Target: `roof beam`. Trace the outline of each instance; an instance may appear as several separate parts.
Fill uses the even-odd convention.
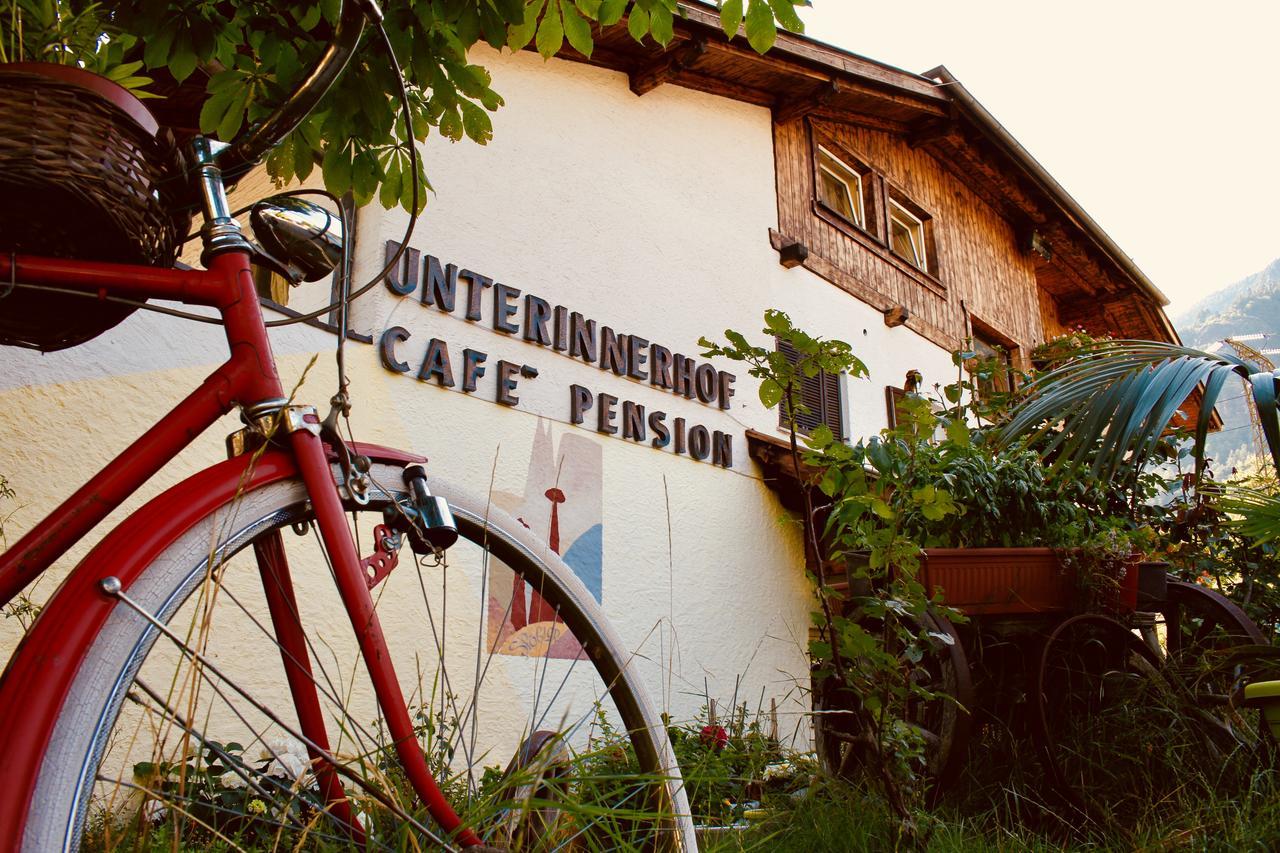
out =
[[[841,82],[831,79],[817,86],[806,96],[790,98],[779,98],[773,109],[774,119],[777,124],[785,124],[810,114],[827,104],[841,92]]]
[[[682,71],[693,68],[707,50],[707,43],[705,38],[700,37],[665,51],[653,59],[639,66],[629,74],[630,88],[637,96],[641,96],[672,80]]]

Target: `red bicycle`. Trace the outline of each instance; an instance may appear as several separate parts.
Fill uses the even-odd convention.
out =
[[[25,637],[0,681],[0,755],[5,756],[5,796],[0,799],[0,838],[5,848],[45,852],[168,832],[188,840],[270,838],[292,845],[312,838],[368,848],[657,846],[696,849],[684,791],[662,721],[649,702],[627,651],[589,592],[559,556],[500,510],[428,475],[425,457],[338,438],[332,422],[287,398],[275,366],[250,266],[257,253],[228,209],[222,174],[252,165],[307,114],[345,66],[376,7],[346,2],[331,46],[287,104],[229,145],[196,138],[190,174],[202,200],[205,271],[15,255],[0,258],[0,281],[12,292],[52,292],[137,301],[160,299],[215,309],[225,329],[229,358],[190,395],[0,557],[0,602],[8,603],[219,417],[238,408],[246,426],[229,441],[231,457],[164,492],[103,538],[69,575]],[[284,268],[332,267],[341,248],[332,215],[295,198],[260,204],[253,222]],[[510,567],[552,616],[520,643],[494,633],[509,613],[496,611],[487,585],[493,560]],[[624,733],[603,756],[591,752],[602,728]],[[539,654],[554,645],[572,655]]]

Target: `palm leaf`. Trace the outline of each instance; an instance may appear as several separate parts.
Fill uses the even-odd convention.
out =
[[[1057,451],[1064,462],[1088,462],[1093,475],[1107,480],[1118,475],[1131,475],[1145,465],[1189,396],[1200,386],[1204,392],[1194,432],[1194,452],[1198,468],[1203,467],[1205,442],[1212,412],[1228,379],[1235,376],[1244,381],[1253,395],[1275,468],[1280,474],[1280,419],[1277,415],[1276,376],[1229,352],[1210,353],[1176,344],[1149,341],[1125,340],[1096,343],[1074,355],[1069,362],[1028,384],[1025,395],[999,433],[1004,444],[1025,436],[1042,436],[1058,430],[1049,443],[1049,451]]]
[[[1224,497],[1219,500],[1218,507],[1233,516],[1231,524],[1238,532],[1252,540],[1259,546],[1280,541],[1280,496],[1271,491],[1261,491],[1241,486],[1230,486]]]

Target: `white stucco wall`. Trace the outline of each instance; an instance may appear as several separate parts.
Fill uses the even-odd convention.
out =
[[[400,376],[380,366],[376,347],[349,344],[356,438],[420,450],[439,474],[500,492],[522,494],[536,430],[586,437],[600,447],[604,543],[603,606],[629,644],[641,650],[655,699],[678,718],[690,717],[709,695],[725,703],[735,691],[754,708],[762,695],[780,700],[784,735],[803,728],[806,641],[811,603],[795,526],[779,523],[780,506],[748,457],[744,429],[779,434],[776,414],[760,406],[754,381],[737,365],[717,365],[738,375],[732,409],[721,411],[493,331],[491,296],[478,323],[463,320],[461,306],[450,316],[378,286],[354,308],[353,328],[375,336],[398,324],[413,335],[397,349],[413,370]],[[950,355],[904,328],[887,329],[879,313],[807,271],[780,267],[766,234],[777,220],[769,110],[672,86],[636,98],[622,74],[578,64],[486,52],[480,56],[508,104],[494,116],[495,139],[487,148],[432,138],[423,150],[435,192],[411,246],[690,356],[698,353],[697,340],[733,327],[760,341],[763,310],[781,307],[809,332],[849,340],[870,369],[872,379],[847,382],[846,421],[857,436],[885,426],[884,385],[900,385],[907,368],[921,369],[930,384],[951,379]],[[5,525],[11,542],[197,383],[225,353],[216,330],[140,313],[102,337],[75,350],[43,356],[13,349],[0,353],[0,467],[18,493],[21,506]],[[581,426],[569,425],[569,386],[575,383],[733,435],[732,470],[593,431],[594,417]],[[314,351],[322,354],[298,397],[324,407],[333,387],[331,335],[294,326],[274,336],[286,385],[296,381]],[[464,346],[488,352],[487,371],[473,395],[413,379],[431,337],[447,340],[459,386]],[[405,217],[370,208],[361,214],[357,247],[357,280],[381,267],[386,239],[400,239]],[[148,495],[222,456],[222,437],[238,425],[232,415],[200,440],[146,490]],[[520,379],[518,407],[494,404],[497,360],[535,366],[537,379]],[[84,547],[63,560],[35,596],[45,597]],[[0,642],[12,649],[18,636],[14,620],[4,620]],[[140,495],[112,517],[117,520],[142,502]]]

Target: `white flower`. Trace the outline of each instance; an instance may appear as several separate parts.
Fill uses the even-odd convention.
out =
[[[275,737],[269,740],[260,752],[260,760],[271,760],[264,773],[269,776],[285,777],[293,781],[299,781],[307,772],[310,760],[305,747],[300,741],[286,735]]]
[[[770,781],[774,779],[782,779],[789,778],[794,775],[795,769],[791,763],[786,761],[766,765],[763,771],[763,781]]]
[[[222,788],[229,789],[238,789],[246,787],[247,784],[245,778],[234,771],[229,771],[219,776],[219,784]]]

